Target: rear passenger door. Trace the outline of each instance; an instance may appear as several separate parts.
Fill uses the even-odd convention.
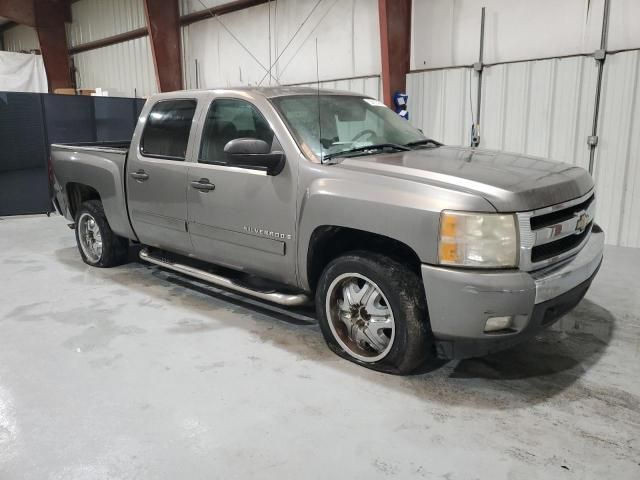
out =
[[[283,170],[273,177],[260,170],[227,165],[224,153],[225,145],[230,141],[239,138],[251,138],[263,140],[269,144],[272,152],[283,150],[270,125],[268,118],[274,121],[272,108],[266,99],[254,99],[262,102],[260,110],[253,102],[238,98],[215,98],[203,115],[199,147],[188,172],[188,224],[195,255],[204,260],[249,272],[287,283],[295,279],[295,250],[294,246],[296,209],[295,195],[297,164],[287,159]],[[209,189],[202,188],[203,184],[210,184]]]
[[[192,127],[198,102],[194,99],[182,98],[158,101],[150,109],[141,133],[138,150],[130,153],[127,163],[126,181],[129,210],[132,224],[141,243],[185,254],[192,254],[192,248],[186,225],[187,215],[186,191],[187,187],[187,165],[185,161],[190,153],[190,138],[194,129]]]

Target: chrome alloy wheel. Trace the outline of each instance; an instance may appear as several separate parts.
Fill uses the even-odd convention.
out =
[[[395,325],[393,313],[387,299],[378,286],[371,280],[361,274],[353,273],[345,273],[335,278],[328,288],[325,305],[328,322],[333,336],[343,349],[352,356],[364,362],[375,362],[385,357],[391,349],[395,336]]]
[[[81,248],[86,257],[93,263],[97,263],[101,259],[103,246],[101,233],[98,225],[94,217],[88,213],[82,213],[78,221],[78,237]]]

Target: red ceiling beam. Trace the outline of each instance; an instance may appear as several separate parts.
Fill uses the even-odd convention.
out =
[[[27,26],[35,27],[36,23],[34,7],[34,2],[29,0],[0,0],[0,16],[4,17],[18,24],[29,25]]]
[[[410,69],[411,23],[411,0],[378,0],[381,49],[382,77],[383,100],[389,107],[393,107],[393,96],[396,91],[406,92],[406,75]]]
[[[15,23],[33,27],[44,26],[53,26],[58,20],[59,15],[62,15],[63,21],[70,22],[71,18],[70,0],[45,0],[44,2],[40,0],[0,0],[0,16],[8,19]],[[41,7],[43,3],[49,3],[50,7],[58,11],[54,17],[45,16],[37,14],[37,9]]]
[[[69,48],[69,54],[73,55],[79,53],[105,47],[147,36],[148,35],[148,31],[147,27],[142,27],[137,29],[108,37],[74,46]]]
[[[150,37],[158,87],[160,92],[174,91],[183,89],[181,49],[180,18],[178,0],[145,0],[144,3],[148,29]]]

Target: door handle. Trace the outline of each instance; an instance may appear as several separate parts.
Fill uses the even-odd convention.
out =
[[[200,191],[205,192],[211,191],[215,189],[215,185],[211,183],[210,182],[207,178],[202,178],[199,180],[195,181],[191,181],[190,184],[192,187]]]
[[[149,176],[144,170],[140,169],[138,171],[130,173],[130,176],[140,182],[145,181],[149,178]]]

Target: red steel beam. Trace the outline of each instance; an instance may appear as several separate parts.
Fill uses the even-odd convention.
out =
[[[139,38],[144,37],[148,35],[148,31],[147,27],[142,27],[137,29],[126,32],[101,39],[77,45],[69,48],[69,54],[73,55],[78,53],[92,50],[128,41]]]
[[[36,29],[49,85],[49,90],[53,92],[56,88],[72,88],[73,84],[68,53],[65,26],[68,10],[67,0],[33,0]]]
[[[213,16],[221,15],[246,9],[255,6],[268,3],[271,0],[235,0],[203,10],[184,15],[180,20],[182,25],[186,25],[211,18]]]
[[[144,0],[148,29],[150,37],[158,87],[160,92],[182,90],[182,72],[181,49],[180,18],[178,0]]]
[[[378,0],[381,49],[382,77],[383,100],[386,105],[393,108],[393,96],[396,91],[404,92],[406,88],[406,75],[410,69],[411,21],[411,0]]]

